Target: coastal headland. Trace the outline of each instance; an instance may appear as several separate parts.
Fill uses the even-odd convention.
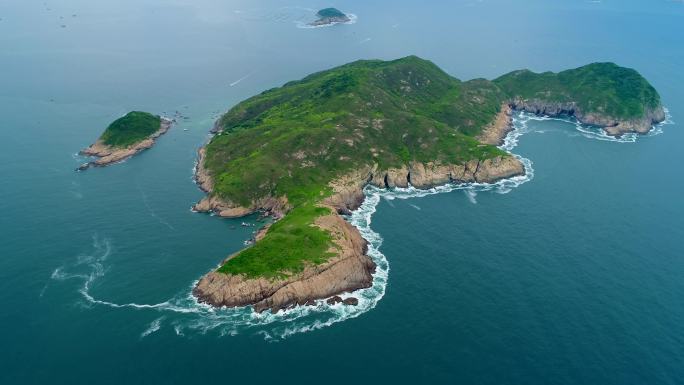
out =
[[[658,94],[636,71],[607,63],[597,63],[556,74],[515,71],[492,81],[481,79],[460,82],[428,61],[412,56],[392,61],[371,60],[354,62],[309,76],[245,100],[231,109],[216,122],[210,142],[199,150],[195,179],[208,196],[192,207],[199,212],[211,212],[223,217],[239,217],[258,211],[274,216],[275,223],[257,234],[255,244],[226,258],[217,269],[202,277],[192,291],[199,301],[220,307],[253,306],[255,311],[279,310],[327,299],[332,304],[343,300],[336,296],[371,286],[375,264],[366,253],[366,240],[344,218],[364,202],[364,186],[425,189],[449,183],[490,183],[526,173],[518,158],[496,147],[511,129],[511,115],[517,110],[553,116],[572,116],[585,123],[601,124],[608,133],[643,132],[642,127],[665,119]],[[344,303],[352,306],[357,300],[351,296]]]

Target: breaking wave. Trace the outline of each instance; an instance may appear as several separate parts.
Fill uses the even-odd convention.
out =
[[[519,112],[514,120],[514,124],[522,128],[515,134],[506,138],[506,143],[502,147],[509,151],[516,146],[518,137],[530,131],[527,125],[528,121],[558,121],[572,124],[578,133],[586,138],[604,141],[623,143],[634,143],[641,137],[650,137],[662,134],[665,126],[675,124],[668,109],[664,107],[665,115],[665,121],[653,126],[651,130],[646,134],[630,133],[624,134],[618,138],[608,135],[606,131],[601,127],[582,124],[574,118],[567,118],[540,116],[523,112]]]
[[[59,267],[51,274],[51,279],[59,281],[76,279],[84,282],[79,290],[87,304],[119,308],[126,308],[144,311],[157,311],[163,314],[150,323],[142,333],[141,339],[162,328],[162,322],[169,325],[179,337],[192,333],[203,333],[214,332],[221,336],[232,336],[243,333],[261,334],[266,341],[277,341],[293,335],[323,328],[362,315],[375,307],[385,294],[390,268],[387,258],[380,250],[384,239],[372,229],[372,218],[381,200],[393,207],[392,201],[398,199],[408,199],[461,190],[474,205],[478,193],[488,191],[505,194],[534,178],[533,161],[513,153],[523,164],[526,172],[524,176],[517,176],[493,183],[474,183],[448,184],[424,190],[417,189],[411,186],[404,188],[384,189],[368,186],[364,189],[365,199],[361,206],[346,218],[368,242],[368,254],[377,265],[372,287],[340,296],[346,298],[354,295],[359,301],[358,306],[347,306],[340,304],[329,305],[323,300],[317,301],[314,306],[300,306],[273,314],[269,312],[256,313],[250,308],[218,309],[197,302],[191,292],[197,281],[169,300],[155,304],[117,303],[95,298],[90,292],[92,283],[106,274],[105,262],[112,252],[110,240],[94,235],[90,253],[78,256],[72,265]],[[506,136],[500,148],[510,153],[518,145],[519,137],[533,131],[528,125],[529,121],[566,120],[543,117],[523,113],[513,116],[513,128]],[[590,138],[623,142],[632,142],[631,136],[624,136],[618,139],[610,137],[586,126],[575,126],[581,134]],[[661,134],[663,125],[673,124],[668,111],[667,120],[654,128],[649,136]]]

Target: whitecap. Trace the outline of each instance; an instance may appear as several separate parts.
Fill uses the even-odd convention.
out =
[[[146,330],[142,332],[140,338],[144,338],[149,335],[158,331],[161,327],[161,322],[166,318],[162,316],[152,321]]]

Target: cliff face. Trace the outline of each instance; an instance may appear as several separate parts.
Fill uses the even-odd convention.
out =
[[[361,168],[330,183],[335,194],[325,200],[326,204],[336,208],[339,213],[347,214],[351,211],[359,207],[363,200],[363,188],[367,183],[380,188],[392,188],[396,187],[405,188],[410,185],[419,189],[427,189],[449,183],[492,183],[502,179],[525,174],[524,166],[518,159],[512,156],[506,156],[483,160],[473,160],[461,165],[412,162],[407,166],[385,170],[379,170],[377,166]]]
[[[602,127],[609,135],[617,137],[630,132],[643,134],[648,132],[657,124],[665,120],[665,113],[663,107],[659,106],[655,109],[646,111],[643,117],[635,119],[618,119],[608,116],[595,113],[585,113],[574,103],[551,102],[535,99],[523,99],[517,98],[511,101],[510,105],[513,109],[539,115],[543,115],[552,117],[567,116],[575,117],[580,123]]]

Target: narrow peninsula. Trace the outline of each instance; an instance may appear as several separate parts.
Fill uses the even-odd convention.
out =
[[[98,158],[93,161],[85,163],[76,170],[80,171],[85,170],[93,166],[101,167],[122,161],[152,147],[160,136],[167,132],[172,124],[172,120],[145,112],[133,111],[111,123],[97,141],[87,148],[82,150],[80,154]]]
[[[326,299],[333,303],[341,301],[337,295],[372,286],[375,264],[366,252],[367,246],[359,231],[344,219],[344,215],[359,207],[364,198],[363,188],[368,184],[383,188],[412,187],[424,189],[448,183],[489,183],[526,173],[519,159],[496,147],[511,128],[511,114],[515,109],[550,115],[574,116],[582,121],[611,129],[642,131],[642,127],[662,120],[664,114],[658,94],[637,72],[608,63],[600,63],[557,74],[517,71],[492,81],[481,79],[461,81],[447,74],[431,62],[412,56],[392,61],[369,60],[359,61],[318,73],[262,93],[237,104],[217,121],[211,141],[200,150],[195,179],[207,194],[193,209],[226,217],[239,217],[260,210],[277,220],[258,234],[254,245],[228,257],[220,266],[200,279],[193,291],[198,300],[212,305],[232,307],[252,305],[255,311],[278,310]],[[353,297],[344,303],[357,303]]]
[[[347,23],[351,21],[351,18],[346,14],[335,8],[326,8],[317,12],[317,20],[308,25],[315,26],[321,26],[337,24],[342,23]]]

